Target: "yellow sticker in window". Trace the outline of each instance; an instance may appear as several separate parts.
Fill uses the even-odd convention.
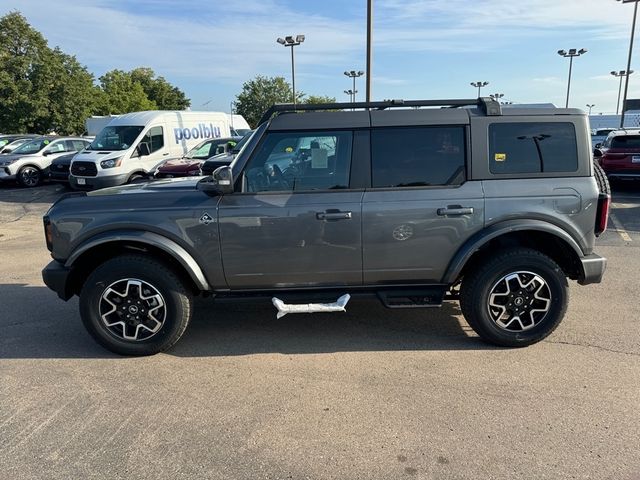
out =
[[[286,153],[291,153],[293,152],[293,148],[291,147],[286,147],[285,150]]]
[[[496,153],[495,156],[495,161],[498,162],[502,162],[506,160],[507,158],[507,154],[503,153]]]

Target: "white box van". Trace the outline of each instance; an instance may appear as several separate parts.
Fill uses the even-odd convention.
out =
[[[193,147],[204,139],[230,136],[230,123],[227,113],[218,112],[163,111],[147,111],[124,114],[112,119],[107,126],[103,128],[90,145],[73,159],[70,170],[69,183],[73,189],[94,189],[125,184],[137,179],[146,178],[160,164],[169,159],[181,157]]]

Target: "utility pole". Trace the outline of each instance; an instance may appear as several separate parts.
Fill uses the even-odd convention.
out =
[[[569,74],[568,79],[567,91],[566,102],[565,108],[568,108],[569,102],[570,90],[571,84],[572,68],[573,58],[578,57],[588,52],[586,49],[581,49],[579,50],[575,49],[571,49],[567,51],[563,50],[558,50],[558,54],[566,58],[570,58]]]

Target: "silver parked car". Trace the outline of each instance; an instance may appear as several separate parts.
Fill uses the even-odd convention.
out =
[[[51,163],[54,159],[62,155],[82,150],[91,143],[84,138],[76,137],[67,137],[45,136],[27,142],[19,146],[10,154],[0,156],[0,181],[16,181],[24,187],[34,187],[40,184],[48,174]]]

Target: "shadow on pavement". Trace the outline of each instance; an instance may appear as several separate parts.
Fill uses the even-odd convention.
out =
[[[62,183],[47,182],[39,186],[31,188],[27,188],[21,187],[14,183],[10,182],[0,182],[0,202],[15,203],[52,203],[61,195],[72,190],[66,184]]]
[[[447,303],[440,309],[388,310],[375,300],[352,300],[347,307],[347,313],[289,315],[277,320],[275,308],[268,302],[237,304],[221,303],[217,304],[205,299],[197,299],[194,318],[184,337],[167,354],[182,357],[227,356],[264,353],[307,354],[338,352],[426,350],[465,350],[494,348],[482,343],[460,318],[457,303]],[[77,297],[65,303],[46,287],[17,284],[1,284],[0,292],[0,358],[122,358],[103,349],[87,334],[79,318]]]

